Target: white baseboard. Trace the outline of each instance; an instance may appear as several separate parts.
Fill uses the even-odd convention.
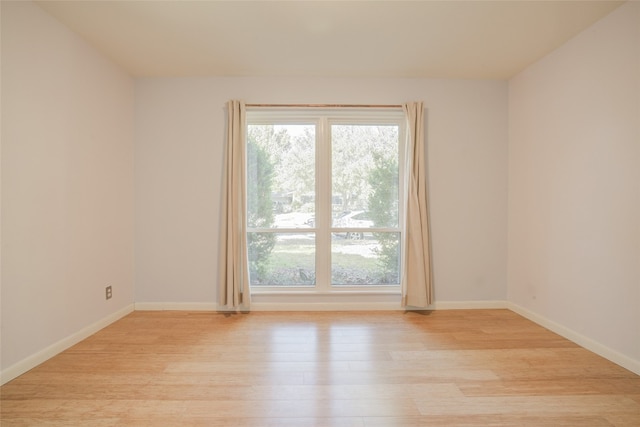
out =
[[[577,344],[634,373],[640,375],[640,361],[633,359],[575,331],[536,313],[514,303],[508,302],[508,308],[518,314],[540,325]]]
[[[448,310],[471,309],[507,309],[508,305],[506,301],[495,300],[495,301],[488,300],[486,301],[445,301],[437,302],[432,306],[436,310]]]
[[[215,303],[195,303],[159,302],[149,302],[145,303],[143,302],[134,304],[136,311],[219,311],[219,306]]]
[[[75,333],[18,362],[0,372],[0,386],[8,382],[39,365],[49,359],[76,344],[109,325],[134,311],[133,304],[127,306],[120,310],[99,320]]]
[[[293,303],[254,303],[250,306],[252,311],[377,311],[402,311],[413,309],[409,307],[402,307],[399,301],[395,302],[364,302],[360,303],[356,302],[320,303],[301,302]],[[489,309],[506,308],[506,302],[502,301],[445,301],[441,302],[437,302],[424,310],[444,310],[467,309]],[[415,310],[421,310],[419,307]]]
[[[285,302],[252,302],[250,311],[371,311],[403,311],[407,309],[400,306],[400,301],[379,301],[357,302],[350,301],[340,302],[311,302],[307,301]],[[235,311],[213,303],[200,303],[152,302],[150,303],[135,303],[135,310],[140,311]],[[426,310],[484,309],[508,309],[506,301],[442,301],[429,306]]]
[[[401,310],[399,303],[388,303],[384,302],[368,303],[321,303],[303,302],[283,303],[261,302],[255,302],[251,304],[251,311],[259,312],[270,311],[347,311],[370,310]],[[228,308],[214,303],[135,303],[135,311],[213,311],[228,312],[243,311]]]

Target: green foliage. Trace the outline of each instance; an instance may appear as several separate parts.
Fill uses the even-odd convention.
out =
[[[369,213],[375,227],[393,227],[398,225],[398,186],[391,183],[398,183],[398,162],[396,156],[386,156],[374,152],[373,157],[374,167],[370,170],[368,181],[372,189],[368,202]],[[380,247],[375,250],[378,255],[378,264],[381,269],[386,283],[397,283],[399,278],[399,241],[397,233],[374,233],[374,237],[378,240]]]
[[[266,150],[257,144],[255,140],[249,138],[247,145],[247,169],[250,174],[247,184],[247,224],[251,227],[269,227],[273,225],[274,218],[272,204],[272,190],[274,166]],[[271,253],[276,243],[276,236],[272,233],[248,233],[248,250],[250,277],[254,279],[263,276]]]
[[[279,159],[281,159],[282,169],[279,175],[280,185],[283,191],[289,190],[292,195],[291,209],[293,210],[314,212],[315,176],[315,134],[310,126],[305,126],[302,134],[291,137],[291,141],[287,151],[281,151],[277,154]]]
[[[332,125],[331,129],[332,145],[332,185],[333,195],[341,197],[342,203],[341,211],[365,210],[369,199],[376,186],[389,181],[371,181],[367,179],[376,167],[374,163],[397,156],[398,144],[398,128],[394,125]]]
[[[376,141],[372,136],[376,128],[372,126],[360,125],[331,125],[332,151],[332,187],[333,195],[339,196],[342,203],[341,212],[365,209],[369,187],[365,178],[370,167],[372,149]]]
[[[310,125],[290,125],[286,126],[268,125],[249,125],[248,130],[248,140],[253,141],[264,150],[272,161],[273,168],[272,181],[272,192],[289,198],[285,212],[293,210],[301,210],[302,206],[313,202],[313,198],[315,186],[315,136],[314,127]],[[290,131],[295,128],[295,132]],[[309,210],[313,212],[313,207]]]

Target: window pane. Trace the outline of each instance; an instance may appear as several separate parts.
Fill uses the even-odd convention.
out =
[[[333,227],[398,227],[398,164],[399,142],[397,125],[331,125],[332,149],[332,195]]]
[[[250,232],[247,239],[248,243],[250,282],[251,286],[315,286],[315,233],[268,233]]]
[[[372,233],[363,231],[362,233],[333,233],[332,240],[331,258],[332,260],[331,273],[333,285],[387,285],[399,283],[399,233],[387,232],[378,232]],[[357,238],[353,238],[353,234],[357,234]]]
[[[315,210],[315,125],[249,125],[247,129],[247,225],[251,228],[307,228],[313,226]]]

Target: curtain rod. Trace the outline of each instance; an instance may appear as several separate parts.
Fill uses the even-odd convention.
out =
[[[245,104],[246,107],[269,107],[292,108],[402,108],[404,105],[384,104],[379,105],[373,104]]]

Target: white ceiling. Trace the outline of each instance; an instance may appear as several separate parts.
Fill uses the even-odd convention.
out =
[[[490,79],[507,79],[556,48],[620,5],[620,1],[520,1],[178,1],[38,1],[40,6],[76,32],[134,76],[313,76],[336,77],[412,77]]]

